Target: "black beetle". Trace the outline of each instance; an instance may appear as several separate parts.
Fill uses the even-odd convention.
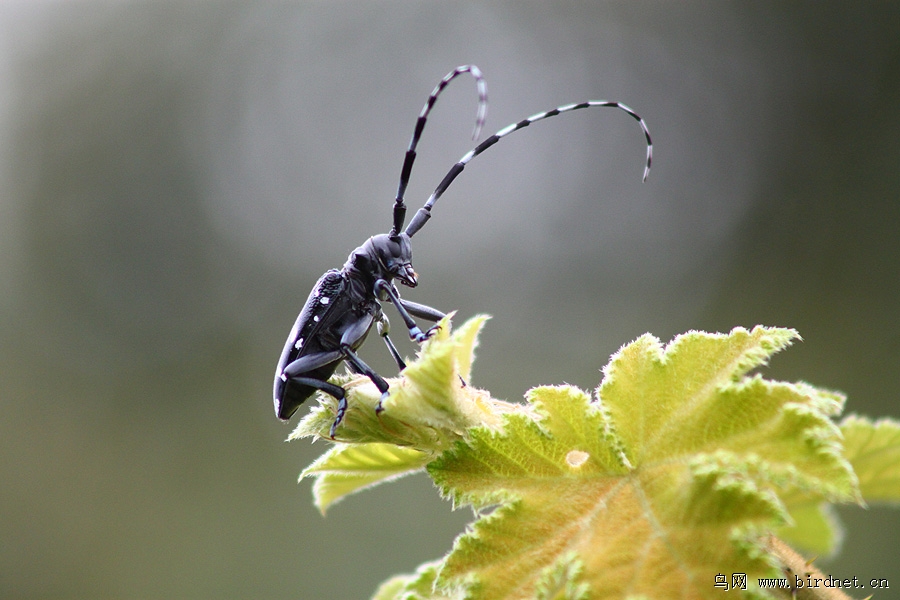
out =
[[[416,155],[416,148],[429,114],[442,90],[459,74],[470,73],[476,79],[479,101],[474,135],[476,139],[484,122],[487,103],[486,85],[479,69],[472,64],[456,68],[444,77],[429,96],[418,118],[403,164],[393,211],[393,226],[390,233],[375,235],[353,251],[341,270],[329,270],[316,283],[288,336],[277,365],[274,381],[274,407],[278,419],[288,420],[317,389],[339,399],[336,417],[329,432],[332,439],[347,410],[345,389],[328,381],[340,363],[345,361],[350,371],[367,376],[383,395],[375,411],[382,411],[382,403],[389,394],[389,384],[358,357],[356,352],[365,340],[373,324],[377,324],[379,333],[400,370],[406,365],[389,336],[389,323],[380,303],[386,301],[393,304],[402,318],[412,340],[421,343],[431,336],[437,325],[422,332],[413,317],[436,323],[446,316],[442,311],[403,299],[393,283],[394,279],[409,287],[416,287],[418,280],[412,265],[411,237],[430,219],[431,208],[470,160],[504,137],[537,121],[563,113],[589,107],[613,107],[624,111],[639,122],[647,141],[647,155],[643,180],[647,179],[652,157],[652,142],[646,125],[639,115],[623,104],[611,101],[591,101],[563,106],[537,114],[502,129],[479,144],[452,167],[404,231],[406,210],[404,196]]]

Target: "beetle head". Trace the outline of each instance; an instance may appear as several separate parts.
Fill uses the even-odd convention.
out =
[[[379,266],[385,279],[389,280],[395,278],[408,287],[417,287],[417,276],[411,263],[412,257],[410,238],[405,232],[398,234],[380,234],[371,238],[372,244]]]

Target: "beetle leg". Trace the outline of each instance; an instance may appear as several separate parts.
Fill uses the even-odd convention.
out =
[[[363,374],[356,366],[351,363],[345,361],[345,365],[348,370],[351,374],[358,375]]]
[[[342,348],[345,353],[345,360],[355,366],[360,372],[371,380],[381,393],[381,397],[376,407],[376,413],[379,413],[383,410],[382,403],[389,395],[389,386],[387,382],[370,367],[358,357],[348,345]]]
[[[389,390],[389,386],[387,382],[362,360],[358,356],[354,351],[351,345],[352,342],[361,338],[371,325],[372,321],[371,318],[358,321],[349,327],[342,336],[340,352],[347,363],[357,370],[357,372],[366,376],[374,383],[382,395],[376,408],[377,413],[381,411],[381,402],[388,396]]]
[[[401,298],[398,296],[400,304],[411,314],[415,316],[435,323],[444,318],[446,314],[432,307],[414,302]]]
[[[399,301],[401,306],[406,309],[412,315],[436,323],[446,317],[446,314],[432,307],[407,300],[398,296]],[[440,325],[435,324],[424,333],[429,337],[436,331],[440,329]]]
[[[423,319],[431,321],[436,323],[445,317],[446,314],[432,307],[404,299],[398,296],[400,306],[406,309],[410,314]],[[440,325],[436,324],[424,333],[430,337],[435,331],[440,329]],[[460,376],[458,376],[463,387],[467,386],[465,380]]]
[[[404,370],[406,368],[406,364],[400,355],[396,347],[389,336],[390,328],[390,324],[388,318],[382,312],[378,318],[377,325],[379,334],[385,342],[400,371]]]
[[[335,351],[319,352],[300,357],[289,364],[282,371],[281,376],[283,380],[292,379],[296,379],[303,376],[316,369],[337,361],[341,359],[343,355],[340,350],[333,350]]]
[[[290,380],[298,384],[308,386],[322,391],[332,396],[338,400],[338,406],[336,416],[331,426],[329,434],[333,441],[335,438],[335,433],[338,426],[342,421],[348,407],[345,390],[339,386],[317,379],[309,377],[291,377]]]
[[[426,332],[422,332],[412,317],[407,309],[402,303],[397,292],[392,285],[383,279],[378,279],[374,285],[374,291],[379,295],[385,294],[395,306],[408,329],[411,340],[421,343],[428,339],[433,333],[435,328],[433,327]],[[417,305],[417,307],[424,307],[424,305]],[[430,317],[425,316],[426,319]],[[439,312],[435,310],[435,313]]]
[[[335,433],[338,426],[342,421],[344,417],[346,411],[348,407],[346,396],[342,396],[339,400],[338,407],[335,419],[331,425],[329,434],[331,439],[334,440],[335,438]]]
[[[294,377],[290,380],[301,385],[309,386],[322,391],[340,400],[344,399],[345,393],[343,388],[325,381],[309,377]]]

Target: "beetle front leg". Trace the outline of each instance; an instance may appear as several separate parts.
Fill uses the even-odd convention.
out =
[[[408,330],[411,340],[421,343],[430,338],[439,327],[435,326],[424,332],[418,326],[401,300],[392,285],[383,279],[378,279],[374,285],[374,290],[376,294],[382,297],[386,295],[396,307]],[[416,305],[413,303],[416,307],[429,308],[422,305]],[[435,315],[439,312],[431,308]],[[431,319],[429,315],[422,318]]]
[[[432,307],[407,300],[398,296],[399,304],[413,315],[420,318],[431,321],[436,323],[445,318],[446,314]],[[440,325],[436,324],[424,333],[430,337],[436,331],[440,329]],[[466,382],[460,374],[459,379],[463,387],[467,386]]]
[[[446,314],[432,307],[407,300],[398,296],[400,304],[411,314],[417,317],[436,323],[446,317]]]
[[[446,314],[432,307],[407,300],[398,296],[399,301],[401,306],[407,310],[411,315],[436,323],[425,332],[428,337],[441,328],[438,322],[446,317]]]

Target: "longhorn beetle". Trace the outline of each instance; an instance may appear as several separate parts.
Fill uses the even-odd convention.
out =
[[[430,218],[432,207],[471,160],[508,135],[535,122],[567,112],[590,107],[609,107],[618,108],[637,120],[646,138],[647,150],[643,181],[648,178],[652,156],[652,144],[649,132],[642,118],[626,105],[613,101],[590,101],[567,105],[534,115],[504,128],[483,141],[461,158],[450,170],[404,230],[406,207],[404,197],[416,155],[416,148],[430,112],[443,89],[460,74],[469,73],[475,78],[479,99],[473,139],[477,139],[485,120],[487,101],[486,84],[480,71],[474,64],[455,68],[440,81],[429,96],[417,120],[403,163],[393,211],[393,226],[390,233],[375,235],[353,251],[341,270],[330,269],[316,283],[289,334],[278,362],[274,380],[274,408],[278,419],[288,420],[305,400],[319,389],[340,401],[330,431],[332,439],[347,410],[346,392],[343,388],[328,381],[340,363],[345,361],[350,371],[367,376],[382,394],[375,411],[381,413],[383,401],[389,396],[389,384],[356,354],[374,324],[401,372],[407,366],[389,336],[389,322],[380,303],[385,301],[393,304],[405,324],[411,340],[422,344],[440,327],[436,324],[423,332],[412,317],[436,323],[446,315],[437,309],[401,298],[393,280],[412,288],[417,287],[418,277],[412,266],[411,237],[421,229]]]

